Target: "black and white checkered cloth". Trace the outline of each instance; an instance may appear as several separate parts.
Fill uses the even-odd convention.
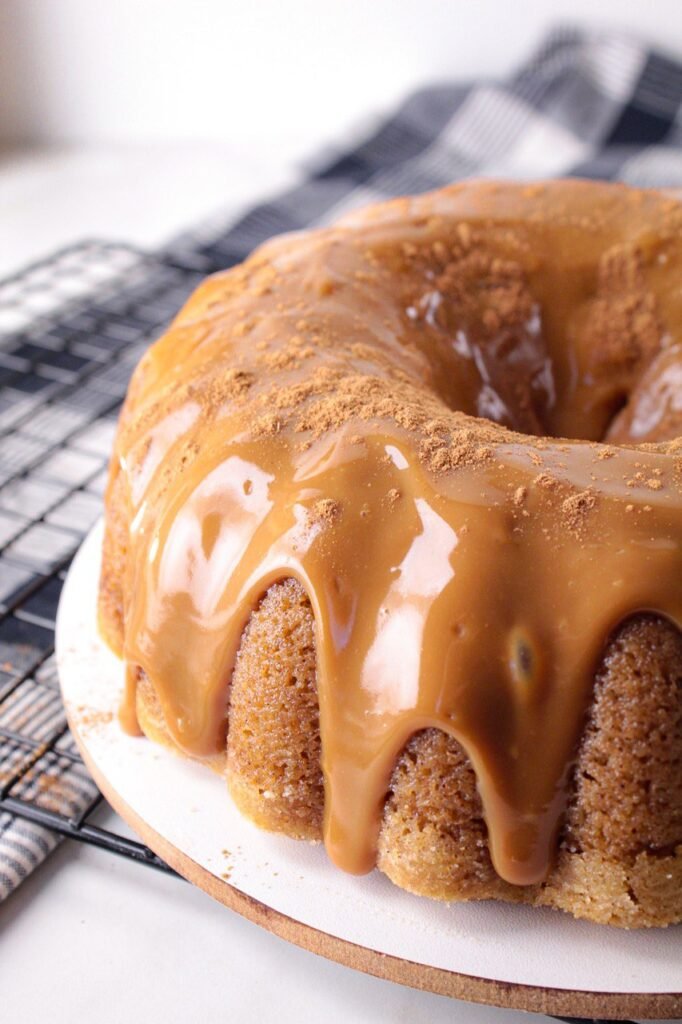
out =
[[[479,176],[531,179],[563,175],[616,179],[643,186],[682,188],[682,64],[625,35],[562,30],[552,33],[536,54],[509,80],[429,86],[408,97],[396,112],[308,165],[296,187],[225,223],[217,219],[177,239],[160,253],[142,256],[114,247],[83,246],[0,287],[0,381],[0,901],[57,845],[54,832],[17,815],[17,801],[58,810],[77,822],[93,803],[94,786],[70,744],[50,659],[55,611],[64,570],[98,510],[108,445],[130,371],[143,348],[205,272],[229,266],[273,234],[324,224],[352,208],[398,194],[429,190],[461,178]],[[65,305],[45,301],[47,276],[62,300],[79,286],[87,294]]]

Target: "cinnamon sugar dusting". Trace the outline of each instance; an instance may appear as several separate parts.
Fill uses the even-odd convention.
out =
[[[313,506],[311,512],[311,517],[316,521],[328,525],[333,525],[336,520],[341,516],[342,510],[341,504],[337,501],[328,498],[317,501]]]
[[[536,486],[548,491],[557,491],[560,487],[560,481],[549,473],[545,472],[537,475],[533,481]]]
[[[647,285],[642,250],[636,246],[620,244],[608,250],[599,261],[598,282],[598,293],[590,312],[588,339],[593,365],[630,369],[635,368],[659,350],[664,331],[655,294]]]
[[[78,705],[74,710],[74,714],[78,729],[85,737],[94,732],[96,732],[108,725],[114,720],[114,714],[110,711],[101,710],[85,705]]]
[[[589,489],[564,499],[561,505],[562,521],[565,527],[570,533],[579,538],[585,534],[588,514],[596,507],[597,498],[594,492]]]

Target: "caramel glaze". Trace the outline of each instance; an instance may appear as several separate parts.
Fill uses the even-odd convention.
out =
[[[136,370],[117,437],[109,494],[124,477],[131,524],[123,591],[123,642],[102,626],[130,669],[122,721],[134,730],[135,679],[144,670],[158,692],[171,736],[181,751],[205,759],[224,748],[231,676],[245,623],[269,585],[286,577],[299,579],[315,613],[325,800],[325,842],[332,859],[345,870],[362,873],[372,868],[381,811],[396,757],[414,731],[435,726],[461,741],[476,771],[496,871],[509,882],[525,886],[543,880],[551,864],[570,771],[604,644],[616,625],[637,611],[655,611],[682,626],[682,447],[679,443],[682,360],[682,205],[669,196],[577,181],[535,186],[468,184],[375,207],[326,230],[274,240],[240,267],[206,281]]]

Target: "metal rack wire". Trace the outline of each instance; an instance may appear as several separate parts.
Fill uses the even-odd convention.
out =
[[[54,659],[54,624],[62,583],[73,555],[100,512],[108,455],[118,412],[131,373],[143,349],[173,315],[201,276],[196,267],[171,258],[150,256],[123,245],[87,241],[64,250],[0,284],[0,815],[18,816],[67,837],[88,843],[163,870],[172,870],[144,845],[94,824],[91,819],[102,798],[87,771],[70,736],[60,698]]]

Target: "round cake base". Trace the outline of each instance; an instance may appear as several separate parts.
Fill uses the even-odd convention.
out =
[[[263,833],[244,819],[234,807],[222,780],[203,766],[177,757],[148,741],[123,735],[116,718],[124,668],[99,639],[96,626],[96,599],[102,526],[95,527],[75,559],[64,588],[57,623],[57,653],[62,691],[72,732],[89,770],[106,798],[141,838],[177,871],[220,902],[280,937],[348,966],[402,984],[466,1000],[531,1011],[575,1017],[670,1019],[682,1015],[682,994],[679,989],[682,954],[682,927],[626,932],[574,920],[555,911],[492,903],[442,905],[404,893],[377,872],[362,878],[345,875],[329,863],[322,847]]]

